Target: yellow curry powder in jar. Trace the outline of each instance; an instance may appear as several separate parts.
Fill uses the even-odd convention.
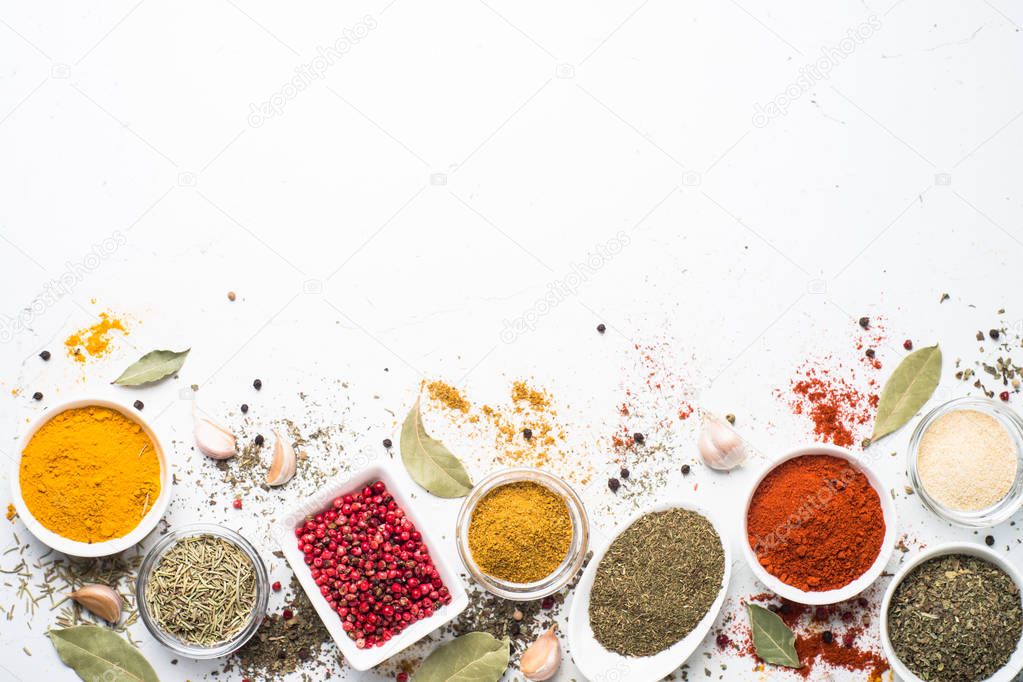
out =
[[[160,463],[153,441],[138,422],[116,410],[96,405],[69,409],[57,414],[38,429],[22,452],[19,475],[22,496],[33,517],[47,529],[67,539],[88,543],[102,542],[126,535],[134,529],[155,503],[161,491]]]

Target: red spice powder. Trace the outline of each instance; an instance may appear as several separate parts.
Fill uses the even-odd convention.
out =
[[[784,582],[805,591],[821,591],[842,588],[866,572],[878,556],[886,529],[879,496],[864,474],[843,459],[827,455],[807,455],[788,460],[771,471],[757,487],[750,504],[747,521],[748,540],[763,568]]]
[[[823,440],[842,447],[849,447],[856,443],[856,431],[872,424],[879,398],[878,394],[861,392],[851,381],[840,376],[833,370],[806,365],[792,381],[790,388],[793,398],[788,402],[793,414],[808,416],[812,421],[815,434]],[[876,381],[872,379],[867,384],[873,389],[876,385]]]

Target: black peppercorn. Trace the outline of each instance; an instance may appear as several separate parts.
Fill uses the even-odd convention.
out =
[[[532,438],[532,432],[530,428],[524,428],[522,432],[524,438],[528,440]]]
[[[617,492],[620,487],[620,481],[615,478],[610,478],[608,481],[608,486],[612,492]]]
[[[246,404],[242,404],[240,407],[241,412],[244,414],[248,412],[249,408],[250,407]]]
[[[876,354],[875,350],[871,348],[868,348],[865,353],[866,357],[871,359],[875,359]]]
[[[991,339],[995,340],[999,339],[1000,333],[998,329],[992,329],[990,330],[989,331],[989,335]]]
[[[263,436],[261,434],[257,434],[254,440],[255,444],[255,445],[260,447],[264,445],[265,440]]]
[[[51,353],[47,350],[43,350],[43,351],[39,353],[39,356],[42,360],[47,361],[51,358]]]
[[[637,432],[633,434],[633,439],[636,443],[643,444],[645,441],[645,437],[641,432]]]
[[[683,475],[687,475],[691,472],[691,468],[689,464],[685,464],[681,466],[681,471]]]
[[[606,331],[606,327],[603,323],[599,323],[596,328],[598,332],[598,333],[602,334]]]
[[[509,631],[511,635],[516,636],[520,634],[521,628],[520,623],[514,622],[509,626]]]
[[[382,443],[385,448],[390,449],[393,445],[391,440],[392,439],[387,438],[383,439]]]
[[[256,390],[260,390],[262,386],[262,384],[261,380],[257,378],[253,382],[253,386]]]
[[[43,396],[43,394],[42,393],[37,391],[31,396],[34,400],[38,401],[42,400]]]
[[[995,541],[992,535],[987,535],[985,538],[985,544],[988,546],[993,546]]]
[[[626,468],[622,468],[620,472],[620,475],[622,479],[628,479],[630,476],[630,471]]]
[[[821,637],[823,642],[826,644],[829,644],[833,642],[833,634],[829,631],[823,632]]]
[[[858,322],[860,326],[864,329],[868,329],[870,325],[870,321],[868,317],[861,317]]]
[[[140,400],[135,400],[133,404],[134,408],[138,410],[142,410],[144,407],[144,403]]]

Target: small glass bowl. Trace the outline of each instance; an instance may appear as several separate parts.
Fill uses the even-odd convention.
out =
[[[516,601],[529,601],[539,599],[559,591],[573,579],[581,568],[587,553],[589,537],[589,521],[582,501],[572,488],[561,478],[535,468],[521,467],[502,470],[492,473],[477,484],[463,503],[458,516],[456,528],[456,543],[461,560],[474,579],[490,593],[503,598]],[[541,580],[530,583],[517,583],[506,581],[484,573],[474,561],[468,542],[468,532],[472,514],[477,504],[493,489],[507,484],[525,481],[542,485],[559,495],[568,507],[573,529],[571,542],[566,557],[555,571]]]
[[[991,527],[1009,519],[1023,504],[1023,421],[1013,409],[1006,405],[987,398],[965,397],[951,400],[935,408],[923,417],[913,433],[908,448],[908,471],[913,489],[928,509],[950,522],[964,527],[979,528]],[[933,422],[945,414],[960,410],[972,410],[994,417],[1009,434],[1016,446],[1017,465],[1015,479],[1005,496],[997,503],[987,508],[975,511],[956,510],[943,505],[932,497],[925,488],[919,474],[917,462],[920,445],[924,434]]]
[[[261,558],[254,546],[238,533],[225,527],[212,524],[192,524],[169,533],[148,551],[140,567],[136,588],[136,605],[143,621],[150,632],[160,643],[185,657],[196,659],[209,659],[224,656],[237,650],[253,636],[262,624],[266,611],[270,591],[267,571]],[[241,549],[253,564],[256,575],[256,602],[248,622],[230,639],[210,647],[206,647],[188,643],[165,631],[157,624],[147,605],[146,592],[150,576],[165,552],[182,538],[206,535],[224,539]]]

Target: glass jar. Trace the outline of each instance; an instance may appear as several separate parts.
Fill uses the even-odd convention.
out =
[[[222,526],[211,524],[193,524],[170,532],[148,551],[140,567],[136,588],[136,602],[139,613],[149,631],[160,643],[181,655],[195,659],[209,659],[224,656],[237,650],[254,635],[262,623],[266,613],[270,590],[266,567],[254,546],[237,532]],[[256,574],[256,595],[254,607],[245,625],[228,640],[211,646],[202,646],[189,643],[162,629],[149,609],[146,599],[146,593],[151,575],[164,554],[182,538],[207,535],[222,539],[241,549],[252,563]]]
[[[1023,504],[1023,421],[1017,413],[1007,405],[987,398],[965,397],[951,400],[937,407],[923,417],[912,435],[908,448],[908,471],[913,489],[926,507],[939,516],[957,525],[975,528],[986,528],[1008,520]],[[1016,448],[1016,474],[1011,486],[1003,498],[990,507],[972,512],[950,508],[940,503],[930,495],[923,484],[918,469],[918,456],[921,442],[926,431],[937,419],[951,412],[962,410],[972,410],[992,417],[1007,431]]]
[[[521,467],[496,471],[478,483],[464,501],[458,516],[456,528],[456,543],[461,560],[472,577],[489,592],[500,597],[517,601],[527,601],[539,599],[561,590],[575,577],[584,562],[588,547],[589,535],[588,518],[582,501],[572,488],[561,478],[535,468]],[[474,561],[468,542],[468,531],[473,512],[477,504],[491,491],[501,486],[517,482],[532,482],[542,485],[557,494],[567,505],[572,525],[572,537],[566,557],[552,573],[539,581],[528,583],[516,583],[500,579],[483,572]]]

